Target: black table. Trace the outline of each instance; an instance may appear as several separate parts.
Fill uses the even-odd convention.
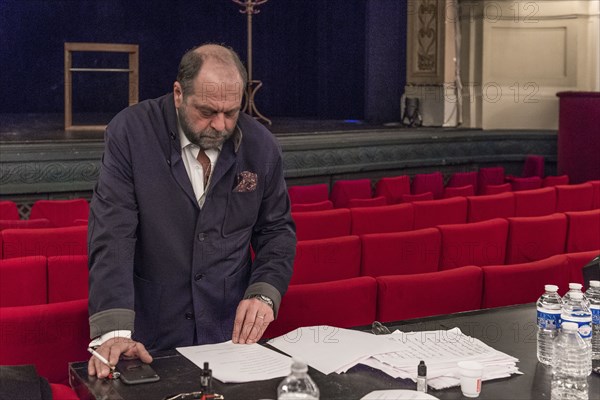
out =
[[[522,399],[550,399],[551,369],[538,362],[536,355],[536,313],[534,304],[516,306],[482,310],[384,324],[392,330],[397,328],[406,332],[445,329],[459,327],[464,334],[477,338],[496,349],[519,359],[518,366],[523,375],[513,375],[509,378],[485,381],[479,399],[507,400]],[[161,399],[168,395],[199,390],[200,369],[174,350],[155,354],[152,365],[161,378],[159,382],[141,385],[128,386],[119,381],[100,380],[87,376],[87,362],[70,363],[70,383],[81,399],[142,400]],[[344,374],[325,375],[311,368],[309,373],[319,387],[322,400],[346,400],[359,399],[373,390],[396,389],[416,389],[416,384],[409,380],[394,379],[380,371],[363,365],[358,365]],[[213,386],[216,392],[224,395],[226,400],[276,399],[277,387],[282,378],[241,384],[225,384],[213,379]],[[429,393],[440,399],[464,399],[459,387],[436,391],[430,388]],[[590,399],[600,399],[600,375],[594,373],[588,378]],[[371,328],[357,327],[363,330]]]

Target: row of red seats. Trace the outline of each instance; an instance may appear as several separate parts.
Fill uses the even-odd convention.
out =
[[[274,337],[285,334],[301,326],[326,325],[341,327],[368,325],[375,320],[386,322],[480,309],[533,302],[543,293],[545,284],[557,284],[561,293],[565,292],[570,282],[583,283],[581,268],[597,255],[597,251],[563,254],[533,262],[512,265],[467,266],[445,271],[405,275],[391,275],[374,278],[366,276],[327,282],[291,285],[283,298],[277,319],[269,325],[264,337]]]
[[[87,224],[89,212],[89,203],[84,199],[76,199],[72,200],[39,200],[33,203],[28,220],[21,220],[16,202],[8,201],[0,201],[0,230],[10,228],[20,228],[63,227]]]
[[[87,225],[69,227],[55,228],[21,229],[7,229],[0,232],[0,259],[6,259],[18,257],[35,256],[43,256],[48,257],[65,255],[70,256],[87,254]]]
[[[560,213],[537,217],[516,217],[505,219],[495,219],[467,224],[454,224],[401,232],[367,234],[359,236],[355,235],[313,240],[298,241],[291,284],[313,283],[358,277],[423,273],[445,270],[471,265],[483,266],[487,265],[514,264],[539,260],[558,254],[596,250],[600,248],[600,210]]]
[[[370,179],[340,180],[334,182],[330,194],[327,184],[319,184],[304,186],[292,186],[288,188],[293,211],[313,211],[319,209],[372,206],[463,196],[494,194],[510,191],[528,190],[559,185],[570,184],[568,175],[544,177],[534,176],[521,177],[505,176],[504,167],[489,167],[470,172],[461,172],[452,174],[445,186],[443,174],[439,171],[427,174],[417,174],[411,178],[407,175],[381,178],[376,182],[373,193]]]
[[[363,207],[301,212],[291,212],[296,225],[298,240],[308,240],[339,236],[405,231],[424,228],[444,224],[475,222],[496,218],[520,217],[548,215],[557,212],[577,211],[600,209],[600,181],[574,185],[565,185],[519,192],[512,192],[493,195],[459,197],[402,204],[373,207]]]

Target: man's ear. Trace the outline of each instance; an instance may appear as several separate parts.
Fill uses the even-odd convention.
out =
[[[183,101],[183,91],[181,86],[179,82],[175,80],[173,88],[174,98],[175,107],[178,108],[182,105]]]

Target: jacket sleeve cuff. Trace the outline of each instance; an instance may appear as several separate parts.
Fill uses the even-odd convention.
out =
[[[265,282],[257,282],[250,285],[245,292],[244,299],[248,299],[257,295],[263,295],[269,297],[273,302],[274,319],[275,317],[276,319],[281,301],[281,295],[279,291],[273,286]]]
[[[133,332],[134,326],[135,313],[133,310],[125,309],[109,309],[97,313],[89,317],[90,329],[90,338],[93,339],[103,335],[109,332],[116,331],[127,330]]]

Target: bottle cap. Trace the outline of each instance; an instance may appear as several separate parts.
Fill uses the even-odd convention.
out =
[[[544,285],[545,291],[550,292],[557,292],[558,290],[558,286],[550,284]]]
[[[569,289],[572,289],[581,290],[582,286],[581,284],[577,283],[569,283]]]
[[[303,361],[299,359],[295,358],[292,359],[292,363],[291,370],[294,372],[307,372],[308,368],[307,364]]]
[[[589,286],[595,288],[600,287],[600,281],[594,280],[590,280],[589,282]]]
[[[583,299],[583,293],[579,292],[575,292],[571,294],[571,298],[574,299],[579,300]]]
[[[563,322],[561,325],[561,329],[563,330],[576,331],[578,330],[578,324],[574,322]]]
[[[427,368],[423,360],[421,360],[418,366],[418,376],[426,376],[427,374]]]

